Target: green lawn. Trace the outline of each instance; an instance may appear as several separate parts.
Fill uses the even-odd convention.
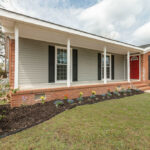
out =
[[[134,96],[121,99],[102,102],[96,104],[80,106],[75,108],[71,110],[68,110],[58,115],[50,120],[15,135],[10,136],[0,140],[0,149],[5,150],[43,150],[107,150],[111,149],[116,150],[146,150],[150,149],[150,94],[141,94],[143,95]]]

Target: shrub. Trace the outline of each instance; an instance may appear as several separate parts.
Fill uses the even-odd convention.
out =
[[[140,89],[135,89],[136,92],[140,92]]]
[[[130,87],[128,87],[127,92],[129,94],[131,94],[132,91],[131,91]]]
[[[55,105],[58,109],[59,106],[63,106],[64,104],[65,103],[61,100],[58,100],[54,102]]]
[[[6,96],[7,94],[7,92],[8,94],[10,89],[9,86],[9,80],[8,79],[4,79],[2,75],[0,78],[0,97]]]
[[[45,99],[47,99],[43,96],[41,96],[40,99],[42,104],[44,104],[45,103]]]
[[[73,104],[74,102],[74,100],[70,100],[68,99],[67,101],[69,104]]]
[[[120,96],[120,93],[118,91],[114,91],[113,94],[116,96]]]
[[[126,91],[123,87],[120,92],[124,95],[126,95]]]
[[[113,95],[109,92],[107,94],[108,99],[109,98]]]

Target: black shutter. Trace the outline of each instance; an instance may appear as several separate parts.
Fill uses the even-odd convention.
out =
[[[148,78],[150,81],[150,54],[148,57]]]
[[[73,64],[72,62],[73,68],[73,81],[78,81],[78,50],[77,49],[73,49]]]
[[[114,80],[114,55],[111,55],[111,79]]]
[[[49,61],[49,66],[48,64],[49,68],[49,83],[51,83],[55,82],[55,47],[53,46],[49,46],[49,55],[48,53]]]
[[[101,80],[101,55],[102,54],[98,53],[98,80]]]

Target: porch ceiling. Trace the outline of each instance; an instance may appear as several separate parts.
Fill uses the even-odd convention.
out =
[[[35,24],[31,22],[26,22],[21,20],[21,15],[17,17],[20,17],[20,19],[16,20],[16,18],[12,18],[6,17],[3,15],[1,13],[2,10],[0,10],[0,18],[1,22],[4,27],[4,31],[10,35],[13,36],[14,30],[14,25],[15,27],[16,23],[19,28],[19,36],[25,38],[43,41],[47,41],[46,42],[64,45],[68,44],[67,43],[67,42],[68,37],[71,41],[71,45],[72,47],[83,48],[87,49],[103,51],[103,50],[106,45],[107,49],[107,52],[121,54],[127,54],[128,50],[129,51],[132,53],[141,53],[145,50],[143,49],[138,47],[123,43],[116,41],[111,40],[109,39],[101,38],[97,36],[92,35],[79,31],[68,29],[68,33],[67,30],[67,29],[63,31],[58,28],[52,28],[45,26]],[[24,19],[25,20],[27,16],[24,16],[23,20]],[[30,18],[34,21],[36,20],[34,18]],[[78,33],[82,32],[81,33],[81,34]],[[73,31],[75,32],[70,32]]]

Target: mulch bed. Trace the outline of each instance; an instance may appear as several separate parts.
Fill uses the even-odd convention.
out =
[[[50,119],[51,118],[60,113],[68,109],[71,109],[75,107],[80,105],[91,104],[107,100],[115,99],[117,98],[118,99],[123,97],[135,95],[143,93],[142,91],[138,91],[131,89],[132,92],[125,95],[122,93],[120,93],[120,96],[117,96],[112,93],[112,96],[110,97],[105,96],[105,98],[100,95],[96,95],[96,97],[95,98],[85,97],[84,96],[83,101],[80,102],[76,99],[74,99],[74,103],[72,104],[67,103],[67,101],[66,100],[62,100],[64,101],[64,105],[57,108],[56,107],[54,104],[54,102],[55,100],[47,102],[43,103],[45,104],[39,103],[38,103],[34,105],[23,106],[14,108],[10,108],[10,106],[8,105],[0,105],[0,138],[16,133],[25,129],[33,126]]]

